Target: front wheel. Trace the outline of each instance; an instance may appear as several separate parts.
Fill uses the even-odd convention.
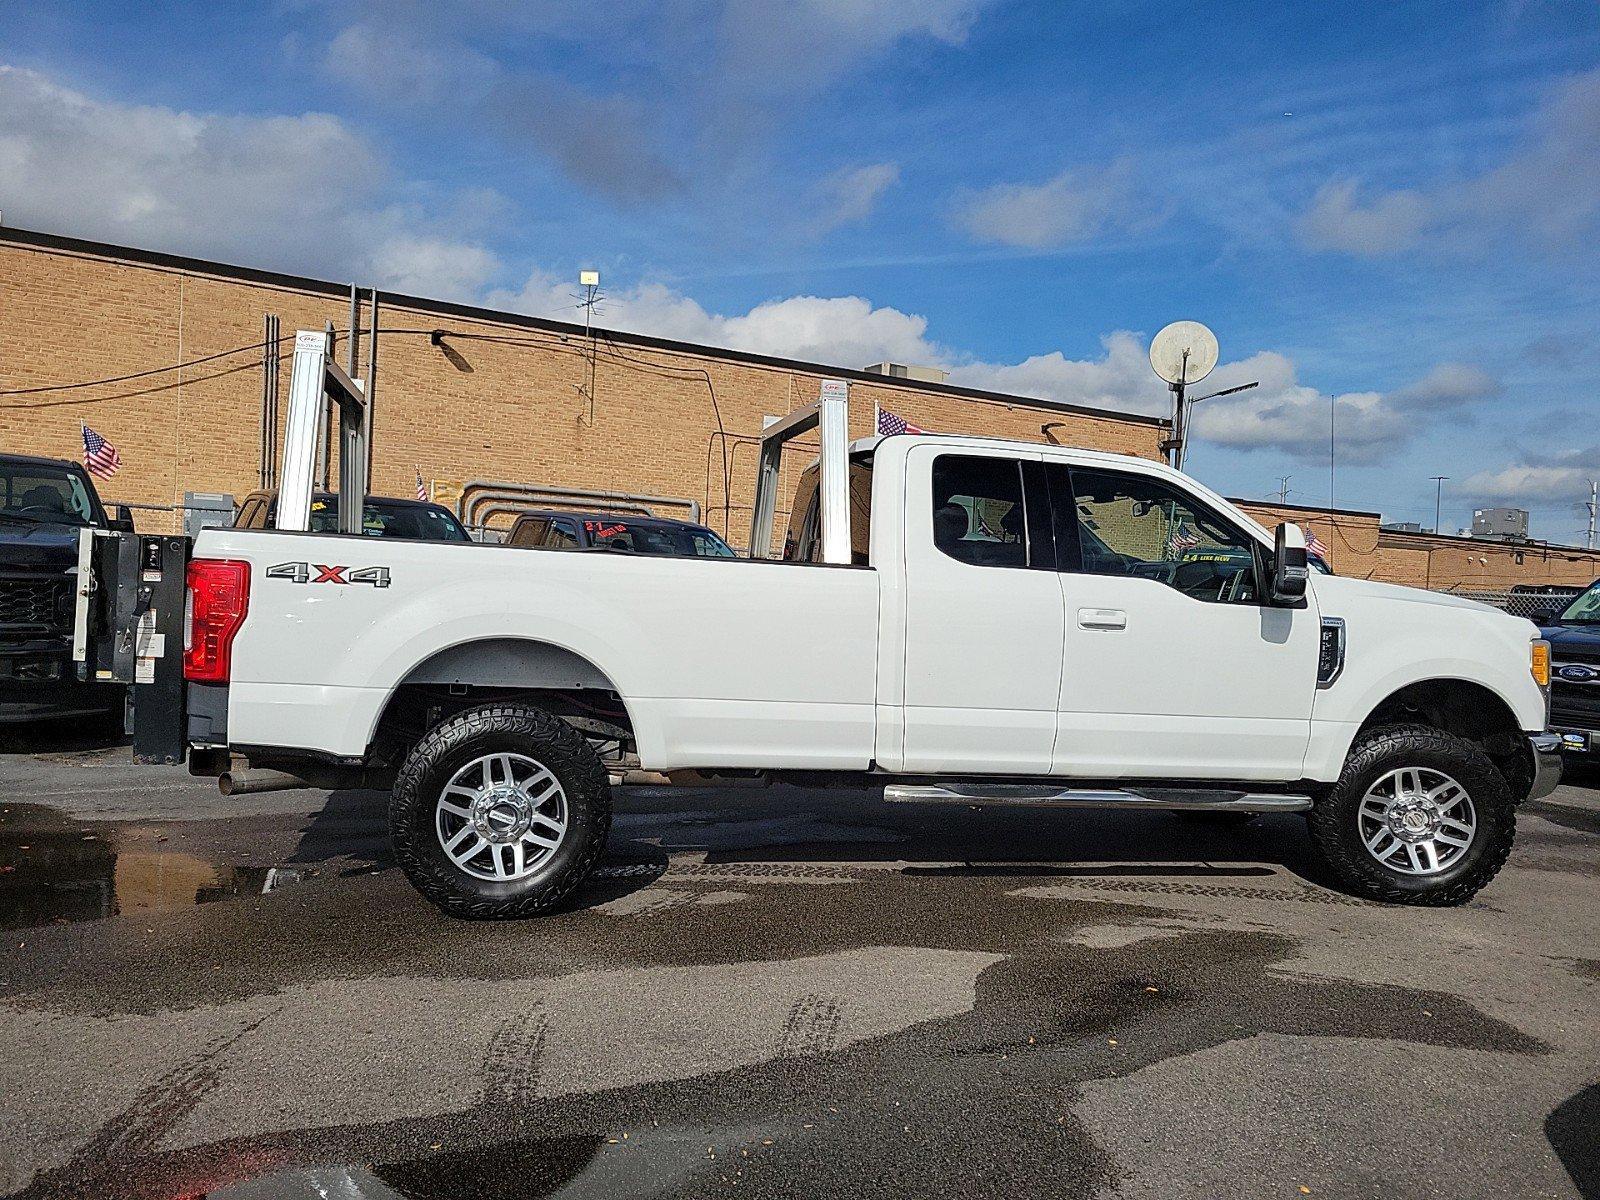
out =
[[[1356,894],[1388,902],[1430,906],[1462,905],[1497,875],[1508,858],[1515,836],[1515,808],[1507,782],[1480,746],[1427,726],[1405,725],[1378,728],[1362,735],[1353,747],[1338,781],[1307,815],[1313,839],[1324,861],[1342,885]]]
[[[491,919],[536,915],[557,906],[589,874],[605,844],[611,821],[611,801],[606,773],[586,740],[564,722],[533,706],[493,703],[459,713],[436,726],[411,750],[397,776],[390,805],[391,836],[397,858],[411,882],[430,900],[454,916]]]

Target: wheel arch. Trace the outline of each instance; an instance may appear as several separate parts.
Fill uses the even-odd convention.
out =
[[[368,735],[369,754],[383,755],[385,741],[405,743],[415,740],[427,723],[423,715],[434,709],[453,711],[496,698],[534,703],[561,715],[591,713],[596,720],[634,732],[633,718],[613,677],[585,655],[553,642],[518,636],[492,636],[466,639],[430,653],[399,678],[377,713]]]
[[[1371,708],[1351,738],[1351,746],[1372,729],[1395,724],[1423,724],[1481,746],[1506,778],[1515,795],[1525,795],[1532,780],[1527,744],[1518,718],[1511,704],[1494,689],[1476,680],[1454,677],[1438,677],[1415,681],[1395,689]]]

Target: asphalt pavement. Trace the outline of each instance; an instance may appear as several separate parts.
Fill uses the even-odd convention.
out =
[[[492,925],[447,919],[411,890],[387,852],[383,794],[301,791],[222,799],[212,784],[59,734],[10,738],[0,776],[0,1196],[379,1200],[561,1196],[1600,1197],[1600,771],[1579,771],[1553,797],[1524,806],[1511,865],[1470,905],[1446,911],[1375,906],[1337,893],[1315,870],[1302,819],[1280,815],[1224,831],[1162,814],[889,806],[865,793],[773,788],[619,790],[617,821],[600,874],[558,915]]]

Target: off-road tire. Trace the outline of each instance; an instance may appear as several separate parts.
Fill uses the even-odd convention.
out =
[[[613,815],[607,774],[589,743],[575,729],[538,707],[512,703],[494,703],[460,712],[436,725],[411,749],[398,773],[390,802],[390,834],[397,860],[417,890],[450,915],[470,919],[505,919],[538,915],[557,907],[590,874],[606,843]],[[558,780],[566,797],[567,829],[561,843],[544,866],[526,879],[501,882],[479,879],[456,866],[445,853],[435,832],[435,805],[444,786],[463,765],[484,754],[497,752],[525,755],[544,765]]]
[[[1515,806],[1507,780],[1478,745],[1428,726],[1407,724],[1382,727],[1363,733],[1352,747],[1338,782],[1306,814],[1313,842],[1328,869],[1340,885],[1355,895],[1390,903],[1442,907],[1464,904],[1493,879],[1508,859],[1515,838]],[[1358,809],[1368,789],[1387,772],[1409,766],[1438,769],[1453,778],[1467,791],[1478,818],[1471,844],[1458,860],[1436,876],[1409,875],[1387,868],[1369,853],[1360,836]]]

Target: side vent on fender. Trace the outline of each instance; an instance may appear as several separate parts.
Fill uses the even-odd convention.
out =
[[[1346,626],[1343,618],[1323,616],[1320,633],[1317,685],[1320,689],[1331,687],[1341,674],[1345,663],[1346,643]]]

